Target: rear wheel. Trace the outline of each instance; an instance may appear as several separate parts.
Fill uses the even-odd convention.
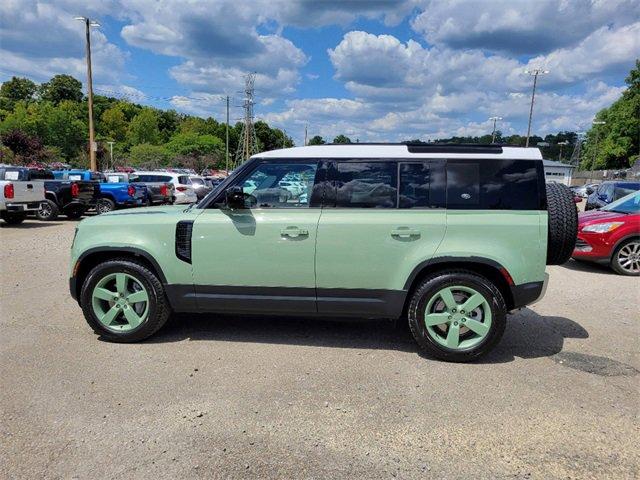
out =
[[[1,218],[9,225],[14,225],[21,224],[26,218],[26,213],[22,212],[12,212],[2,211],[0,214]]]
[[[620,274],[630,276],[640,276],[640,238],[632,238],[622,243],[616,250],[612,256],[611,262],[611,266],[613,270]]]
[[[444,271],[429,277],[422,281],[413,294],[408,310],[408,320],[411,331],[416,341],[426,352],[435,357],[447,361],[464,362],[476,359],[491,350],[503,335],[506,323],[506,307],[501,292],[488,280],[470,271]]]
[[[97,199],[96,208],[96,212],[97,214],[101,214],[108,213],[114,210],[115,210],[115,203],[111,200],[107,198],[102,198],[98,200]]]
[[[95,332],[108,340],[116,342],[133,342],[142,340],[152,335],[165,324],[170,313],[170,307],[165,297],[162,285],[154,273],[145,266],[129,259],[115,259],[103,263],[95,267],[89,274],[83,284],[81,294],[81,304],[85,318]]]
[[[36,213],[36,217],[40,220],[45,221],[50,221],[54,220],[58,217],[59,213],[59,209],[56,203],[50,200],[46,199],[41,203],[39,208]]]

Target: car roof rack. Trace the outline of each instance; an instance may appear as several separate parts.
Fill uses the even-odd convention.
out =
[[[501,144],[444,143],[403,142],[399,143],[385,142],[359,142],[345,144],[337,143],[323,144],[329,146],[349,146],[378,145],[401,146],[407,146],[409,153],[456,153],[497,154],[503,152],[503,145]],[[511,145],[504,145],[511,147]]]

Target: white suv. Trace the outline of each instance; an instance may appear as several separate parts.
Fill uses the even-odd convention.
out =
[[[170,183],[174,185],[175,189],[175,204],[190,204],[198,201],[198,199],[190,178],[187,174],[162,171],[136,171],[135,174],[139,176],[143,175],[150,181],[157,182]]]

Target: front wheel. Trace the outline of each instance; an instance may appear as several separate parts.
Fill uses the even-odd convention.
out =
[[[164,325],[170,315],[170,308],[165,296],[163,287],[155,274],[144,265],[133,260],[123,258],[106,261],[93,268],[83,283],[81,294],[81,305],[86,320],[95,332],[111,342],[134,342],[142,340],[152,335]]]
[[[423,280],[413,293],[408,310],[408,320],[411,331],[419,346],[429,354],[444,361],[463,362],[471,361],[485,354],[494,347],[503,335],[506,324],[506,306],[502,295],[495,285],[485,278],[469,271],[441,271]]]
[[[614,271],[622,275],[633,276],[640,276],[640,238],[633,238],[624,242],[617,248],[612,256],[611,262],[611,266]]]
[[[108,213],[114,210],[115,210],[115,202],[114,202],[110,199],[106,198],[102,198],[97,200],[96,207],[95,206],[96,212],[97,214],[101,214]]]

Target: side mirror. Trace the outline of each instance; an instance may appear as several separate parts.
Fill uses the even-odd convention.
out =
[[[225,199],[227,207],[231,209],[245,209],[245,194],[242,187],[238,186],[234,186],[229,188],[225,192]]]
[[[589,195],[593,194],[594,190],[593,188],[589,187],[586,188],[586,193]]]

